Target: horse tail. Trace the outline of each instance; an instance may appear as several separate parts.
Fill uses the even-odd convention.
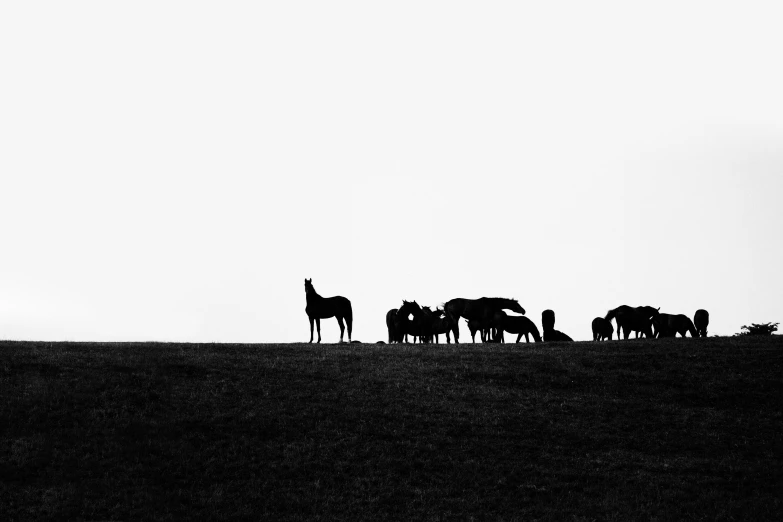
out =
[[[352,306],[350,300],[346,299],[347,305],[345,312],[345,318],[344,316],[346,322],[349,340],[351,336],[353,319]]]

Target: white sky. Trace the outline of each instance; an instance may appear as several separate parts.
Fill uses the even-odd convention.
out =
[[[621,304],[650,305],[692,317],[698,307],[711,311],[710,333],[732,335],[745,323],[783,320],[781,188],[783,184],[783,8],[776,2],[432,2],[7,2],[0,5],[0,339],[288,342],[309,340],[303,280],[310,277],[321,296],[344,295],[354,303],[354,340],[386,340],[385,313],[407,299],[434,306],[454,297],[517,297],[540,328],[541,310],[555,309],[558,328],[579,340],[591,338],[590,321]],[[336,320],[321,321],[325,343],[339,339]]]

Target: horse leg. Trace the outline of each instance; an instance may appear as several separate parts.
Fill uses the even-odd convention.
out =
[[[352,339],[352,316],[347,316],[345,319],[347,327],[349,342],[350,343]]]
[[[314,320],[312,317],[308,317],[310,326],[311,337],[310,338],[309,343],[312,343],[313,339],[313,334]]]
[[[336,316],[337,321],[340,328],[340,343],[343,343],[343,339],[345,328],[343,320],[343,318],[339,316]]]
[[[321,343],[320,324],[320,318],[317,318],[315,319],[318,336],[318,343]]]

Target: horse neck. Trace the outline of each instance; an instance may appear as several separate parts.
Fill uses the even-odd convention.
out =
[[[310,291],[306,292],[306,299],[308,303],[313,302],[319,301],[319,300],[323,299],[315,290],[315,289],[311,287]]]
[[[500,309],[511,308],[515,306],[515,304],[513,300],[505,298],[486,298],[487,304],[493,308]]]
[[[536,326],[531,321],[530,326],[530,332],[533,336],[536,342],[540,342],[541,341],[541,337],[539,332]]]

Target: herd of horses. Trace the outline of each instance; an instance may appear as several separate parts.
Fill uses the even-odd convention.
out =
[[[414,301],[403,301],[400,308],[388,310],[386,317],[389,344],[407,342],[438,343],[440,335],[445,335],[449,344],[453,335],[454,343],[459,343],[459,319],[465,319],[473,342],[478,331],[482,342],[505,342],[505,333],[517,334],[516,343],[524,336],[528,343],[531,335],[536,342],[572,341],[571,337],[555,329],[555,312],[547,309],[542,314],[543,337],[534,322],[524,315],[526,310],[514,299],[485,297],[477,299],[454,298],[433,311],[430,307],[420,305]],[[617,324],[617,338],[628,339],[633,332],[635,336],[652,338],[681,336],[706,337],[710,314],[704,309],[697,310],[692,320],[684,314],[661,313],[659,308],[648,306],[632,307],[624,305],[609,311],[605,317],[596,317],[592,322],[593,341],[611,340],[615,331],[612,320]],[[317,326],[318,342],[321,342],[320,319],[336,317],[340,328],[340,341],[342,343],[346,324],[350,343],[352,328],[352,310],[350,300],[341,296],[325,298],[317,294],[312,284],[312,279],[305,279],[306,309],[310,324],[310,342],[313,342],[313,324]],[[522,315],[509,315],[506,311],[515,312]]]

